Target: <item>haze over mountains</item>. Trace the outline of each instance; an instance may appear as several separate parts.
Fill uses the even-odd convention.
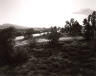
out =
[[[26,29],[30,27],[21,26],[14,24],[5,23],[5,24],[0,25],[0,29],[8,28],[8,27],[12,26],[16,28],[17,29]]]
[[[17,25],[15,24],[6,23],[1,25],[0,24],[0,29],[4,29],[9,27],[12,26],[16,28],[17,29],[28,29],[33,27],[29,27]],[[46,29],[47,28],[33,28],[33,29],[38,31]]]

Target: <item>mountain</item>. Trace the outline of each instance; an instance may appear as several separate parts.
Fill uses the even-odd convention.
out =
[[[29,27],[20,26],[15,24],[12,24],[6,23],[1,25],[0,24],[0,29],[4,29],[9,27],[12,26],[16,28],[17,29],[28,29]]]
[[[6,23],[1,25],[0,24],[0,29],[4,29],[9,27],[12,26],[19,30],[29,29],[33,27],[31,27],[19,26],[20,25]],[[48,29],[46,28],[42,28],[36,27],[38,28],[32,28],[36,31],[42,31]]]
[[[47,29],[48,28],[33,28],[34,30],[39,31],[43,31]]]

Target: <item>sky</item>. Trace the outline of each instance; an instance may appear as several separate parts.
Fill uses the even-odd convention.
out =
[[[45,27],[58,26],[62,27],[64,26],[66,21],[72,19],[70,18],[74,18],[76,20],[82,25],[82,22],[84,18],[88,18],[86,17],[94,11],[95,10],[96,12],[96,0],[0,0],[0,23],[1,25],[5,23],[18,24],[16,25],[31,27]]]

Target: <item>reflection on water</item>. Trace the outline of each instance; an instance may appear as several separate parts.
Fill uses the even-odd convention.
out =
[[[40,36],[44,34],[47,34],[47,32],[42,33],[32,34],[34,38],[35,37]],[[24,36],[18,36],[18,38],[17,36],[15,40],[18,41],[16,40],[20,40],[24,39]]]
[[[18,38],[17,36],[15,40],[18,41],[16,40],[21,40],[25,37],[23,36],[18,36]]]

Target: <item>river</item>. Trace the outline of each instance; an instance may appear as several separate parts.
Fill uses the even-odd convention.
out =
[[[43,34],[47,34],[47,32],[42,33],[33,34],[32,33],[33,37],[42,36]],[[19,37],[16,37],[15,41],[16,39],[16,41],[24,39],[24,36],[17,36]]]
[[[59,41],[65,41],[76,40],[80,40],[84,38],[82,36],[78,36],[76,37],[63,37],[59,38]],[[25,37],[23,36],[20,36],[16,37],[15,41],[16,39],[16,46],[24,45],[27,44],[27,40],[19,41],[20,40],[21,40]],[[48,42],[50,40],[43,38],[40,38],[36,39],[36,41],[41,43],[44,42]],[[47,33],[45,32],[46,33],[37,34],[33,34],[33,38],[34,37],[40,36]]]

